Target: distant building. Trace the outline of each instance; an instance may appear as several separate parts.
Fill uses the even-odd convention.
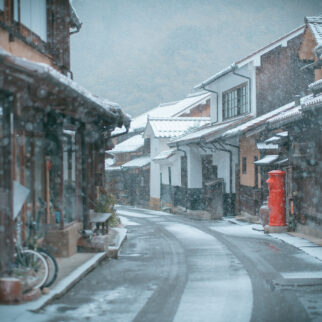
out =
[[[110,153],[114,155],[115,159],[113,164],[108,165],[106,169],[108,190],[114,194],[118,202],[148,207],[154,203],[154,207],[159,207],[160,201],[160,195],[152,197],[153,193],[151,187],[155,184],[159,187],[159,170],[158,165],[153,162],[150,155],[152,143],[149,137],[142,137],[149,120],[156,118],[170,118],[203,117],[209,116],[210,106],[210,94],[206,92],[198,92],[189,95],[184,99],[180,101],[161,104],[157,107],[142,114],[132,120],[127,140],[118,143]],[[117,133],[122,130],[117,130],[112,133]],[[158,171],[151,170],[157,167]],[[152,200],[156,200],[152,204]],[[157,172],[157,179],[155,176]]]
[[[258,123],[261,124],[260,116],[267,117],[270,112],[294,99],[294,96],[305,92],[309,83],[314,80],[314,74],[309,70],[302,70],[306,63],[299,59],[298,53],[302,42],[305,27],[301,26],[286,35],[240,60],[196,86],[197,89],[207,90],[212,94],[210,114],[212,124],[206,127],[169,142],[170,147],[179,147],[187,153],[187,174],[188,189],[194,197],[193,202],[188,205],[188,210],[208,210],[214,217],[244,213],[257,214],[262,201],[261,180],[259,172],[253,162],[260,159],[261,155],[256,144],[257,137],[247,136],[241,137],[237,131],[235,135],[226,136],[226,133],[237,128],[243,124],[259,117]]]

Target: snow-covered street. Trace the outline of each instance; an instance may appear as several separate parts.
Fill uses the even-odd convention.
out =
[[[300,250],[301,239],[292,237],[285,241],[259,231],[260,226],[242,223],[226,218],[220,221],[196,221],[177,215],[119,206],[118,211],[124,226],[128,229],[128,239],[122,249],[118,260],[106,260],[76,285],[72,290],[37,314],[28,313],[28,317],[42,321],[75,321],[86,320],[107,321],[288,321],[320,321],[322,314],[322,261]],[[321,252],[321,247],[316,247],[316,253]],[[297,243],[296,248],[288,243]]]

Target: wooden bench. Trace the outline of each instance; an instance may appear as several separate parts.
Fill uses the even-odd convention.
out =
[[[96,224],[96,230],[97,232],[101,232],[101,234],[108,234],[108,222],[110,218],[112,215],[112,213],[92,213],[89,215],[90,223]]]

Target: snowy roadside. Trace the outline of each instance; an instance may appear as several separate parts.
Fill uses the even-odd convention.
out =
[[[239,221],[232,217],[233,218],[225,218],[220,222],[230,223],[230,225],[223,225],[221,224],[212,226],[211,229],[221,232],[225,234],[242,236],[249,237],[253,237],[266,236],[280,240],[297,248],[301,250],[307,254],[321,261],[322,261],[322,246],[319,245],[307,239],[292,235],[289,233],[278,233],[264,234],[264,230],[261,224],[253,224]]]
[[[123,228],[110,228],[116,231],[116,234],[114,240],[114,246],[110,246],[107,252],[101,252],[96,254],[84,263],[82,264],[60,281],[57,285],[52,288],[48,294],[43,295],[38,299],[34,301],[15,305],[0,305],[1,321],[28,321],[32,319],[34,321],[43,321],[43,316],[34,315],[30,312],[38,312],[55,299],[60,297],[70,290],[71,288],[92,270],[103,260],[108,257],[113,257],[117,258],[120,248],[126,239],[127,233],[127,229]]]

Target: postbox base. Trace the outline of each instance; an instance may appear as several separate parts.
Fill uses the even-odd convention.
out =
[[[264,233],[283,233],[288,231],[288,227],[286,226],[273,226],[265,225],[264,228]]]

